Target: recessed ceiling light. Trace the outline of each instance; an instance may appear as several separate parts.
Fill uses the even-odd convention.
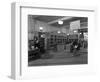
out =
[[[61,33],[59,30],[58,33]]]
[[[75,33],[78,31],[74,30],[74,34]]]
[[[38,28],[41,30],[43,30],[43,27]]]
[[[41,37],[44,37],[42,34]]]
[[[85,32],[84,35],[86,34]]]
[[[58,20],[58,24],[62,25],[63,23],[64,22],[60,20],[59,22]]]

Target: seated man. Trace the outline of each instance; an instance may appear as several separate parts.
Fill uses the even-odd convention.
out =
[[[74,40],[71,45],[70,50],[70,52],[73,52],[74,49],[78,50],[76,51],[80,50],[81,44],[80,40]]]

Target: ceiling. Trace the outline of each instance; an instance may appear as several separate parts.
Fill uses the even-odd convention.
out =
[[[80,20],[80,23],[87,22],[88,20],[88,18],[86,17],[77,17],[63,16],[54,16],[40,15],[32,15],[32,18],[40,21],[45,22],[51,25],[56,27],[60,27],[64,26],[69,27],[70,23],[71,22],[76,20]],[[58,21],[61,20],[63,21],[63,24],[62,25],[58,24]],[[83,25],[85,24],[80,24]]]
[[[35,19],[40,21],[47,22],[51,22],[51,21],[59,19],[65,17],[63,16],[39,16],[35,17]]]

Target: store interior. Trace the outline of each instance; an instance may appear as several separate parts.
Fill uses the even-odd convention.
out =
[[[51,65],[75,64],[87,64],[88,59],[87,55],[88,57],[88,18],[86,17],[81,17],[63,16],[56,16],[38,15],[28,15],[28,65],[31,66]],[[79,52],[82,55],[75,57],[77,56],[73,57],[72,54],[74,54],[70,52],[71,45],[74,40],[80,41],[81,46]]]

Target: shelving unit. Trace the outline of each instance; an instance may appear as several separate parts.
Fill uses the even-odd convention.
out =
[[[40,46],[47,50],[61,50],[59,49],[64,50],[64,45],[65,47],[68,43],[73,41],[73,40],[78,38],[77,35],[69,35],[62,33],[57,33],[53,32],[55,33],[50,32],[46,33],[45,32],[41,33],[39,31],[38,36],[38,38],[40,38],[39,42],[40,40]],[[41,38],[41,34],[42,34],[46,37],[42,38]],[[46,39],[46,40],[45,41],[45,39]]]
[[[63,46],[61,45],[66,45],[68,38],[66,34],[60,33],[49,33],[49,37],[47,39],[47,49],[51,49],[54,50],[52,49],[56,50],[58,49],[54,49],[57,48],[58,45]]]

